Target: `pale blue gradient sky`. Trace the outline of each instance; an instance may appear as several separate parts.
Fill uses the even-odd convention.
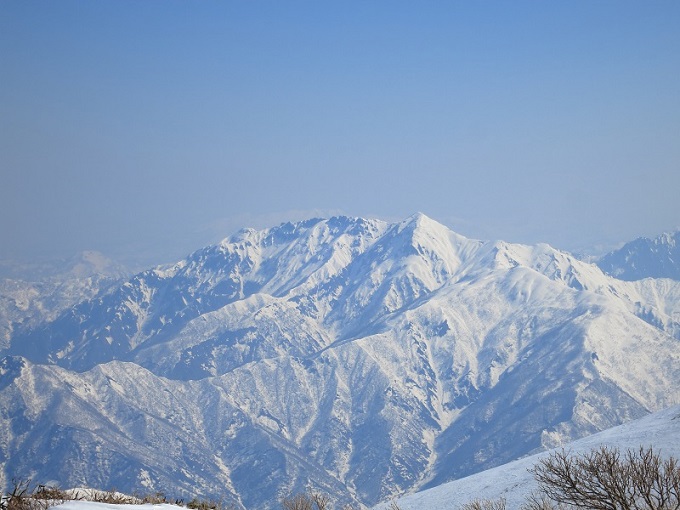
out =
[[[58,1],[4,0],[0,10],[0,258],[63,256],[91,248],[117,257],[139,255],[169,262],[242,226],[264,227],[289,219],[340,213],[400,220],[419,210],[469,237],[531,243],[542,241],[570,251],[659,233],[680,226],[680,2],[576,1],[395,2],[229,1]]]

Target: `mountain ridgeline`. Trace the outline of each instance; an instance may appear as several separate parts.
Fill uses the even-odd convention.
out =
[[[400,223],[342,217],[310,220],[263,230],[243,230],[220,243],[198,251],[174,265],[150,269],[81,302],[46,323],[15,327],[0,364],[0,484],[17,475],[72,486],[115,487],[122,490],[162,490],[168,494],[212,497],[249,508],[278,506],[279,498],[312,486],[340,500],[368,505],[477,472],[680,403],[680,281],[654,278],[630,282],[608,276],[599,268],[545,245],[529,246],[466,239],[420,213]]]
[[[606,255],[598,261],[598,266],[605,272],[623,280],[632,281],[647,278],[668,278],[680,281],[680,229],[672,234],[668,233],[663,234],[654,239],[640,238],[626,244],[621,248]]]

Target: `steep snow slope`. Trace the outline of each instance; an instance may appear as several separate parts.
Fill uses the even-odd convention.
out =
[[[608,428],[680,402],[680,357],[677,347],[680,283],[669,280],[620,281],[547,245],[527,246],[468,240],[420,214],[396,224],[352,218],[313,220],[260,231],[245,230],[174,265],[141,272],[106,295],[81,303],[46,326],[14,334],[0,390],[0,455],[4,476],[30,472],[69,485],[110,486],[130,491],[143,482],[169,494],[186,491],[233,500],[248,507],[274,507],[280,496],[312,484],[342,499],[368,504],[480,471],[538,450]],[[86,472],[73,468],[85,458]]]
[[[494,499],[505,498],[508,508],[519,508],[526,500],[528,496],[538,488],[530,471],[549,451],[527,457],[486,471],[399,499],[395,501],[402,510],[436,510],[444,508],[459,508],[465,504],[478,499]],[[680,460],[680,407],[674,406],[628,423],[561,446],[560,447],[576,454],[586,453],[601,446],[617,448],[624,452],[629,449],[636,450],[640,447],[651,447],[664,458],[673,457]],[[377,506],[376,509],[388,508],[390,504],[386,502]]]

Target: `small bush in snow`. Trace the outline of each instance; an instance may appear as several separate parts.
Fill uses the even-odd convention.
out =
[[[284,510],[328,510],[330,507],[330,499],[327,495],[312,491],[305,493],[299,493],[291,497],[284,498],[281,502]]]
[[[651,448],[635,450],[628,450],[624,455],[617,449],[604,446],[582,455],[574,455],[564,451],[554,453],[540,461],[532,470],[539,485],[539,489],[544,499],[538,500],[546,504],[545,498],[553,502],[568,508],[584,508],[594,510],[680,510],[680,465],[674,457],[664,460]],[[530,510],[543,510],[547,507],[533,506]]]
[[[461,510],[506,510],[506,500],[503,498],[494,500],[488,499],[477,499],[467,503],[462,506]]]

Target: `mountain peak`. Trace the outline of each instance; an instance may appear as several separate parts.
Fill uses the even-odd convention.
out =
[[[440,228],[447,228],[441,224],[421,212],[416,212],[401,223],[402,225],[407,226],[411,226],[414,228],[427,228],[431,227]]]
[[[675,230],[677,231],[663,233],[654,240],[655,244],[662,245],[666,245],[670,247],[676,247],[680,238],[680,229]]]
[[[669,278],[680,281],[680,230],[670,233],[664,233],[653,239],[641,237],[626,244],[622,247],[607,254],[596,263],[603,271],[619,279],[631,281],[650,277],[655,278]]]
[[[429,220],[432,221],[428,216],[423,213],[419,211],[410,216],[410,217],[406,219],[406,222],[414,222],[418,223]]]

